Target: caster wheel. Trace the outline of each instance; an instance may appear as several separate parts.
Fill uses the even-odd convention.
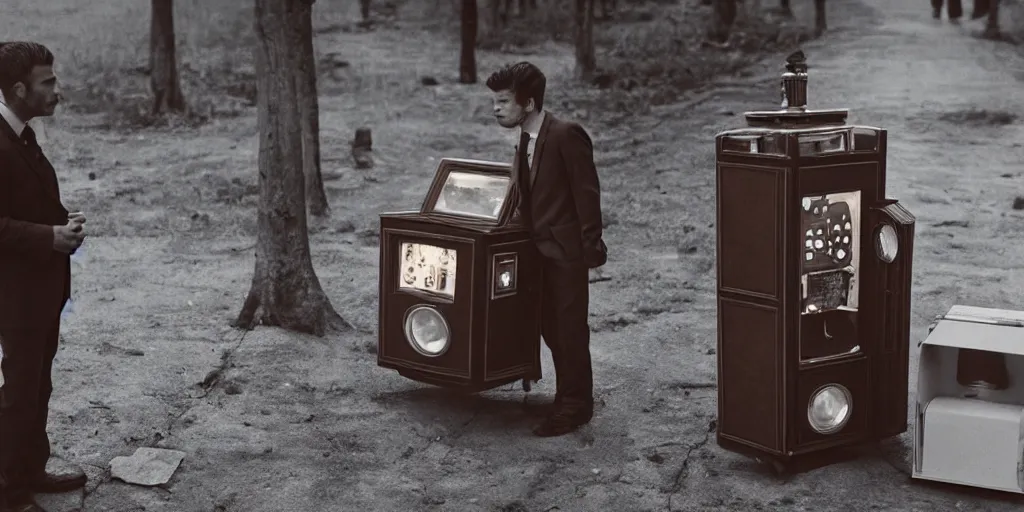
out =
[[[529,379],[524,378],[522,381],[522,387],[525,393],[526,392],[530,392],[532,388],[532,385]]]

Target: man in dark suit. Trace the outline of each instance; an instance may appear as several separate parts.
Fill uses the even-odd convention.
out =
[[[0,45],[0,88],[4,101],[0,105],[0,342],[4,356],[0,367],[5,381],[0,391],[0,493],[9,503],[0,504],[1,511],[29,512],[42,510],[34,501],[33,493],[70,491],[84,486],[87,478],[80,470],[65,474],[46,473],[46,464],[51,454],[46,429],[49,401],[52,389],[51,370],[58,343],[60,314],[70,294],[70,256],[84,240],[84,215],[69,213],[61,201],[55,172],[36,141],[34,131],[25,124],[33,118],[52,115],[59,101],[52,53],[42,45],[26,42],[12,42]]]
[[[589,295],[589,270],[603,265],[607,258],[607,249],[602,239],[602,222],[599,181],[593,158],[592,142],[585,130],[578,124],[558,119],[543,109],[546,78],[536,66],[526,61],[501,68],[489,77],[486,84],[494,94],[494,114],[501,127],[520,129],[520,139],[513,165],[513,176],[519,199],[518,214],[529,230],[543,261],[542,335],[552,354],[556,375],[556,395],[552,412],[533,433],[543,437],[563,435],[590,421],[593,413],[593,386],[588,319]]]

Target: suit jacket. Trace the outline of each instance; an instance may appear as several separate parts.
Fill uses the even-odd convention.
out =
[[[45,157],[40,160],[35,158],[7,122],[0,117],[0,337],[3,341],[5,352],[12,353],[21,343],[32,342],[59,323],[61,310],[70,293],[70,256],[54,251],[52,226],[67,224],[68,211],[61,202],[55,170]]]
[[[540,253],[549,258],[564,261],[581,261],[589,268],[599,267],[607,261],[607,249],[602,238],[602,225],[600,184],[593,158],[593,150],[591,138],[579,124],[561,120],[547,112],[536,140],[530,173],[531,216],[533,225],[529,227]],[[512,170],[518,169],[518,151]],[[519,175],[513,170],[513,177]]]

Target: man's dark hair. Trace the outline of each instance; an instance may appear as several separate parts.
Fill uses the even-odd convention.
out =
[[[529,99],[534,99],[535,107],[538,111],[543,109],[544,98],[546,83],[546,77],[536,65],[525,61],[508,65],[495,72],[487,79],[486,84],[488,88],[495,92],[509,90],[513,92],[517,103],[524,106]]]
[[[54,62],[54,56],[51,51],[41,44],[33,42],[0,42],[0,90],[7,96],[15,84],[19,82],[25,82],[32,71],[37,66],[52,66]]]

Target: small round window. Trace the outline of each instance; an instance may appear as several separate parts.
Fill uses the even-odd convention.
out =
[[[898,253],[898,238],[895,229],[889,224],[883,224],[877,233],[875,244],[878,257],[886,263],[892,263],[895,259]]]

